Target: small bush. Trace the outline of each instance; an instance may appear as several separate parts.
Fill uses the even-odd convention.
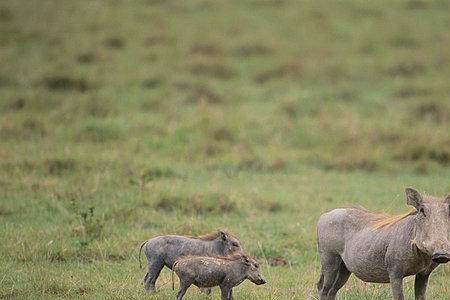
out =
[[[94,207],[90,207],[89,209],[85,210],[78,211],[78,216],[80,223],[80,225],[74,228],[73,227],[73,232],[78,239],[79,245],[83,247],[88,246],[91,242],[95,240],[99,240],[103,238],[104,228],[105,222],[104,217],[99,217],[94,214]]]

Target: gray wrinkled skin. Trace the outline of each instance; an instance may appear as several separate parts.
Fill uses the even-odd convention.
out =
[[[243,251],[242,250],[240,243],[234,236],[220,230],[217,234],[204,238],[196,238],[172,235],[160,236],[150,239],[142,245],[148,262],[148,271],[144,278],[144,286],[147,291],[151,292],[155,291],[155,283],[163,267],[165,266],[171,269],[176,260],[181,257],[189,255],[204,256],[224,256]],[[209,289],[202,292],[209,294]]]
[[[417,211],[390,225],[377,228],[374,224],[375,215],[361,209],[352,208],[342,209],[336,209],[321,216],[317,224],[318,247],[322,269],[319,281],[317,285],[321,300],[334,300],[337,292],[345,284],[351,273],[366,282],[385,283],[391,283],[393,299],[398,300],[403,300],[403,278],[408,276],[415,275],[415,300],[424,300],[429,274],[441,263],[447,263],[450,259],[450,244],[449,240],[450,226],[450,213],[449,209],[450,195],[446,197],[444,201],[430,198],[424,200],[420,194],[413,189],[406,188],[407,204],[414,206]]]
[[[232,288],[238,285],[247,279],[258,285],[265,284],[266,282],[261,275],[259,271],[259,266],[255,260],[245,255],[240,254],[230,257],[209,257],[193,256],[183,257],[176,261],[173,270],[178,276],[180,280],[180,287],[175,300],[182,300],[185,293],[191,285],[195,285],[200,288],[210,288],[215,286],[219,286],[221,290],[221,300],[229,300],[233,299],[232,292]]]

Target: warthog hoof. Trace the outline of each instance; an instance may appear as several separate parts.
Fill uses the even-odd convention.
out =
[[[212,294],[211,293],[211,288],[200,288],[200,291],[205,294],[208,295]]]

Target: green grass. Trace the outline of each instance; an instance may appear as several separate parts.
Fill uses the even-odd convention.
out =
[[[347,205],[362,205],[372,210],[395,213],[407,210],[403,189],[410,185],[425,193],[444,196],[450,189],[450,135],[450,57],[448,53],[450,13],[447,1],[305,1],[282,0],[206,1],[137,0],[133,1],[36,1],[7,0],[0,3],[0,237],[0,299],[175,299],[168,270],[158,280],[159,293],[147,296],[141,284],[145,271],[138,268],[137,253],[141,241],[160,234],[198,235],[226,227],[241,239],[247,251],[262,263],[262,271],[269,283],[261,288],[246,282],[235,290],[236,299],[318,299],[314,283],[318,280],[319,264],[315,239],[315,223],[321,212]],[[387,299],[391,293],[388,285],[366,284],[352,277],[339,295],[339,299]],[[447,300],[450,268],[442,266],[432,275],[427,298]],[[208,299],[194,288],[188,292],[188,299]],[[411,277],[406,284],[407,297],[413,298],[413,283]],[[277,257],[288,262],[285,266],[273,266],[269,263]],[[211,299],[220,299],[217,289]]]

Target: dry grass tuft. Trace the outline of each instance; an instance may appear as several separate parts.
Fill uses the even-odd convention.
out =
[[[235,71],[229,66],[225,64],[219,63],[197,63],[190,66],[189,69],[190,73],[195,76],[210,76],[218,79],[227,80],[233,78],[235,75]]]
[[[223,54],[223,50],[218,46],[214,44],[210,43],[197,43],[193,45],[192,44],[191,49],[190,48],[192,54],[196,55],[211,56],[218,56]]]
[[[62,75],[52,75],[54,76],[49,76],[43,79],[43,83],[46,88],[50,91],[72,91],[85,92],[93,88],[93,87],[86,79],[82,78],[73,78],[68,76]]]
[[[235,48],[233,51],[233,55],[237,56],[238,57],[246,58],[254,56],[264,56],[268,55],[273,54],[274,50],[262,43],[255,43],[251,44],[245,44]]]
[[[125,47],[125,42],[123,38],[117,36],[113,36],[108,38],[104,41],[104,45],[110,48],[115,49],[121,49]]]
[[[195,86],[190,93],[187,99],[188,104],[189,103],[200,103],[203,101],[205,101],[210,104],[218,104],[223,103],[224,100],[222,96],[216,92],[206,86],[199,85],[201,86]]]
[[[301,63],[297,62],[294,62],[286,64],[262,72],[256,75],[254,79],[257,83],[263,84],[271,80],[276,79],[288,78],[297,79],[301,79],[303,74],[303,67]]]

